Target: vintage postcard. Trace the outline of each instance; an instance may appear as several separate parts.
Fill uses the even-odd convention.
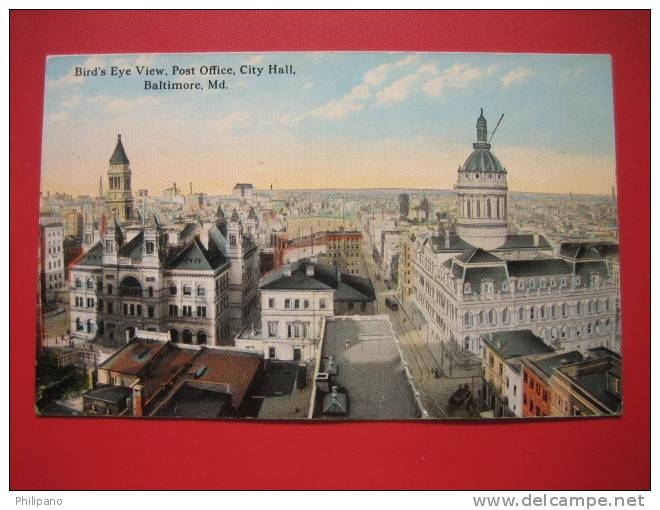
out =
[[[47,60],[42,147],[36,409],[42,415],[172,418],[222,418],[358,420],[530,418],[619,415],[622,411],[618,238],[611,65],[607,55],[302,52],[53,56]]]

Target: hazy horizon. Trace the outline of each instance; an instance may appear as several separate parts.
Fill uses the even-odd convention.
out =
[[[42,191],[97,195],[99,176],[104,176],[119,132],[133,169],[133,190],[144,189],[157,196],[174,181],[187,193],[191,181],[194,189],[212,195],[229,194],[236,182],[250,182],[262,190],[311,190],[334,189],[365,189],[452,190],[458,169],[471,152],[479,109],[483,107],[491,133],[503,112],[505,116],[494,137],[492,151],[506,168],[511,192],[609,195],[616,184],[610,59],[602,55],[540,55],[420,53],[312,53],[71,56],[49,58],[47,64],[42,157]],[[229,91],[142,91],[143,76],[123,79],[73,76],[74,68],[145,65],[170,69],[172,65],[266,66],[271,62],[294,65],[296,76],[278,77],[229,76]],[[169,79],[182,82],[191,80],[187,76]]]

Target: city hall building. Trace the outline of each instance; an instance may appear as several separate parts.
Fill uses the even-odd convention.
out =
[[[473,145],[473,151],[459,169],[456,187],[457,213],[455,232],[445,226],[431,235],[416,237],[412,252],[414,316],[431,342],[448,349],[456,359],[477,362],[483,347],[480,337],[489,333],[518,329],[528,329],[558,351],[586,350],[601,346],[620,352],[618,315],[619,303],[618,245],[614,243],[588,242],[560,242],[554,249],[541,234],[509,234],[507,170],[492,152],[487,136],[487,122],[482,112],[477,121],[477,140]]]

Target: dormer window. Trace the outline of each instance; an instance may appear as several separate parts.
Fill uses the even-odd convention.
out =
[[[146,253],[149,254],[153,254],[154,252],[154,243],[151,241],[147,241],[146,244]]]
[[[464,293],[466,294],[470,294],[471,292],[471,287],[470,283],[465,283],[464,286]]]
[[[233,233],[230,237],[230,244],[232,245],[236,245],[236,235],[234,234]]]

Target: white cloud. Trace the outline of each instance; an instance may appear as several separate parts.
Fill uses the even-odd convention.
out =
[[[63,111],[57,111],[59,112],[54,112],[47,115],[47,122],[50,124],[55,124],[68,121],[70,118],[69,112]]]
[[[462,88],[466,87],[475,81],[483,77],[495,73],[496,67],[491,65],[484,70],[472,66],[468,64],[454,64],[446,70],[440,75],[428,81],[422,86],[422,90],[428,95],[432,97],[439,97],[448,88]]]
[[[501,83],[503,88],[508,88],[514,84],[522,82],[526,80],[534,74],[532,70],[528,68],[523,67],[519,67],[514,69],[508,73],[501,79]]]
[[[247,65],[255,65],[259,64],[264,61],[265,57],[265,55],[256,55],[245,61],[246,66]]]
[[[363,83],[369,86],[377,86],[383,83],[386,79],[391,70],[414,64],[419,59],[419,55],[413,54],[414,55],[409,55],[393,63],[382,64],[366,72],[363,78]]]
[[[349,114],[362,109],[365,106],[345,97],[338,100],[334,100],[328,103],[310,111],[307,115],[312,117],[323,118],[333,120],[341,119],[345,117]]]
[[[377,93],[377,99],[379,104],[386,104],[405,100],[410,94],[417,83],[425,77],[433,75],[438,72],[435,65],[431,64],[421,66],[413,73],[407,75],[395,81]]]

